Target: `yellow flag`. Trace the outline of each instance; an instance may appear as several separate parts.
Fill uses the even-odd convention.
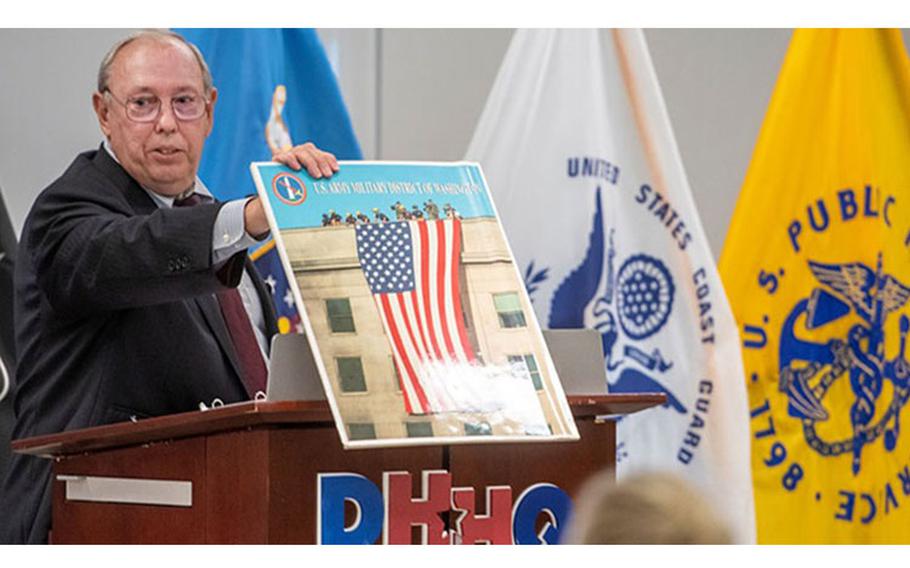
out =
[[[910,422],[905,409],[910,391],[906,344],[910,322],[910,118],[910,65],[898,30],[846,30],[797,30],[793,37],[755,149],[721,257],[720,270],[741,333],[751,412],[752,458],[759,543],[910,543]]]

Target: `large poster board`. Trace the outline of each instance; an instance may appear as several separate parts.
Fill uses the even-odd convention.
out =
[[[569,407],[479,166],[473,163],[376,162],[342,161],[340,172],[325,180],[273,163],[253,163],[250,168],[266,210],[279,254],[345,448],[436,443],[573,440],[579,438]]]

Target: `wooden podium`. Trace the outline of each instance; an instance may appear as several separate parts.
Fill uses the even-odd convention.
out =
[[[454,486],[474,488],[481,497],[486,486],[511,485],[514,496],[536,483],[552,483],[573,496],[588,476],[615,463],[615,423],[602,417],[629,414],[665,402],[664,394],[620,394],[568,397],[582,439],[578,442],[482,444],[343,450],[326,402],[255,402],[14,441],[13,451],[53,458],[53,514],[51,543],[316,543],[317,531],[317,474],[341,472],[361,474],[382,488],[383,472],[406,471],[412,474],[414,500],[421,497],[421,471],[448,470]]]

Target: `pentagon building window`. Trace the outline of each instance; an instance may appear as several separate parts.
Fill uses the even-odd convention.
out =
[[[340,357],[336,359],[340,384],[342,392],[347,393],[365,392],[367,391],[362,363],[360,357]]]
[[[465,423],[465,434],[469,436],[492,435],[492,429],[489,423],[486,422],[482,422],[477,424]]]
[[[350,302],[346,297],[339,299],[326,299],[326,309],[330,328],[333,333],[354,333],[356,330],[352,313]]]
[[[527,354],[523,355],[508,355],[508,361],[512,367],[525,374],[530,378],[534,386],[535,390],[541,391],[543,388],[540,372],[533,354]]]
[[[526,320],[520,304],[519,294],[513,292],[493,294],[494,303],[499,319],[501,328],[521,328],[526,327]]]
[[[348,427],[351,440],[367,440],[376,438],[375,428],[372,423],[350,423]]]
[[[433,437],[432,423],[428,422],[406,422],[406,428],[408,437]]]

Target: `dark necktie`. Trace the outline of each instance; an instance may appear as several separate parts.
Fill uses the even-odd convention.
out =
[[[266,392],[267,376],[267,370],[250,319],[244,306],[241,296],[235,287],[216,293],[221,312],[238,357],[243,374],[243,381],[250,398],[255,398],[256,392]],[[201,203],[201,198],[195,193],[184,199],[174,201],[174,207],[182,207],[193,206]]]

